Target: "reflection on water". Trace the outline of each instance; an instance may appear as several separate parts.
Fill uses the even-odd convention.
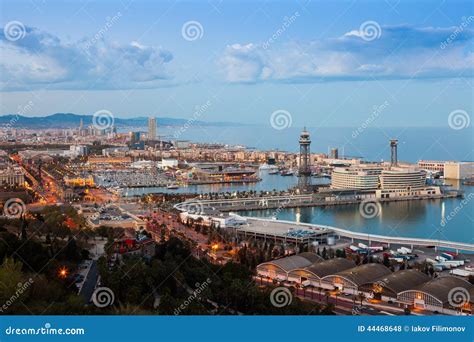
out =
[[[259,192],[260,191],[270,191],[274,190],[281,191],[293,187],[297,184],[297,176],[286,176],[284,177],[277,174],[273,175],[268,174],[268,171],[260,171],[258,176],[262,179],[261,182],[237,184],[220,184],[198,185],[184,186],[177,189],[167,189],[162,187],[158,188],[130,188],[125,191],[125,196],[137,196],[149,193],[194,193],[199,194],[213,192],[226,192],[247,191],[251,190]],[[324,184],[330,181],[326,179],[316,178],[312,180],[314,184]]]
[[[273,210],[251,211],[243,212],[244,215],[260,217],[269,217],[276,214],[277,218],[281,220],[297,221],[297,212],[299,216],[299,222],[314,223],[333,226],[355,231],[373,234],[426,238],[441,240],[448,240],[474,243],[474,227],[473,223],[474,213],[474,187],[461,187],[465,192],[465,198],[447,199],[391,202],[381,204],[381,211],[379,215],[371,219],[364,218],[360,213],[357,205],[295,208],[283,209],[277,212]],[[441,224],[444,214],[445,220],[445,226]],[[445,218],[449,216],[449,221]]]
[[[329,225],[361,232],[394,236],[404,236],[459,241],[474,243],[474,186],[464,186],[458,181],[449,181],[453,188],[465,191],[465,199],[442,199],[381,203],[381,214],[371,219],[364,218],[360,215],[358,205],[354,205],[319,207],[310,207],[274,210],[242,212],[246,215],[260,217],[269,217],[276,215],[277,219]],[[193,186],[172,190],[162,188],[150,189],[129,189],[129,195],[151,192],[176,192],[181,193],[192,192],[197,194],[211,192],[254,190],[259,191],[284,190],[297,184],[297,177],[283,177],[279,175],[269,175],[266,171],[259,172],[262,182],[247,184],[207,185]],[[328,182],[324,179],[313,179],[313,182]],[[440,224],[445,216],[445,225]]]

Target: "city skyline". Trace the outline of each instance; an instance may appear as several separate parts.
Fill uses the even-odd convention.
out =
[[[0,332],[8,340],[25,334],[49,340],[51,335],[72,335],[92,341],[131,341],[152,338],[172,341],[209,339],[263,341],[291,340],[279,323],[300,315],[300,324],[324,326],[316,332],[317,339],[412,339],[436,341],[451,335],[458,341],[473,335],[465,316],[474,315],[474,136],[473,132],[474,5],[467,0],[339,0],[335,1],[165,0],[5,0],[0,6],[0,307],[5,322]],[[231,321],[234,327],[242,321],[247,327],[231,334],[224,321]],[[339,322],[344,315],[344,327],[333,330],[326,317]],[[179,327],[166,322],[181,316]],[[130,323],[141,326],[130,334]]]
[[[449,114],[457,110],[472,114],[473,28],[472,8],[467,1],[452,6],[441,1],[413,4],[402,0],[396,4],[348,1],[330,4],[306,2],[296,4],[273,2],[247,8],[236,2],[209,2],[204,6],[191,2],[177,3],[169,2],[150,3],[141,1],[119,4],[108,2],[80,2],[75,6],[66,6],[58,2],[44,3],[20,1],[5,6],[1,20],[4,29],[11,23],[20,22],[20,37],[8,37],[7,30],[1,32],[2,73],[0,114],[48,115],[59,111],[90,115],[105,108],[118,118],[146,116],[190,118],[198,107],[208,104],[198,120],[237,122],[268,125],[271,114],[278,110],[289,111],[294,127],[359,126],[373,115],[374,108],[384,107],[373,121],[374,126],[389,127],[402,123],[407,126],[447,126]],[[27,110],[20,110],[30,103]]]

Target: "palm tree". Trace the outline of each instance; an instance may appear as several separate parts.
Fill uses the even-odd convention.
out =
[[[363,301],[365,298],[365,294],[363,292],[359,292],[358,297],[360,300],[360,306],[362,306],[363,302]]]

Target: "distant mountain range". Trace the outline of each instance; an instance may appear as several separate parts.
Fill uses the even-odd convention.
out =
[[[63,129],[72,128],[78,128],[82,118],[84,127],[86,127],[92,124],[93,115],[82,115],[70,113],[58,113],[41,117],[28,117],[20,115],[11,114],[0,116],[0,128],[7,125],[16,128],[28,128],[32,129],[59,128]],[[148,117],[139,117],[135,118],[114,118],[114,124],[117,128],[126,127],[146,127],[148,123]],[[158,126],[181,126],[189,122],[189,119],[176,118],[156,117]],[[243,124],[226,122],[211,122],[197,121],[192,121],[192,125],[211,126],[240,126]]]

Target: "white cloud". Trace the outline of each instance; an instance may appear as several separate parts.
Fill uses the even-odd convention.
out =
[[[228,82],[260,82],[265,81],[308,82],[334,79],[338,80],[369,79],[373,77],[385,79],[456,77],[460,74],[471,78],[474,64],[472,48],[473,31],[465,29],[456,35],[455,39],[446,47],[442,48],[442,44],[457,28],[416,28],[409,26],[382,27],[382,32],[376,39],[369,41],[365,40],[360,30],[353,30],[338,38],[302,43],[286,42],[278,46],[273,45],[269,48],[264,48],[262,44],[250,43],[245,45],[235,44],[227,46],[219,63],[220,68]]]
[[[159,47],[144,46],[137,42],[126,44],[110,43],[103,39],[93,41],[84,39],[78,42],[70,43],[64,42],[54,35],[27,26],[25,37],[15,41],[7,40],[4,34],[0,34],[0,52],[2,56],[0,64],[0,69],[2,76],[0,83],[1,90],[20,90],[44,87],[46,85],[51,89],[123,89],[135,87],[144,88],[158,86],[170,78],[165,65],[174,58],[171,53]]]

